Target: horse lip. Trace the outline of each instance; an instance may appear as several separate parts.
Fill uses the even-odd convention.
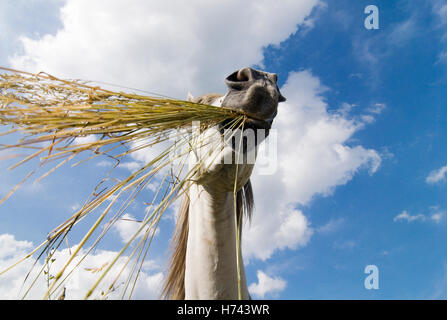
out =
[[[271,125],[277,113],[276,111],[272,116],[271,116],[268,118],[259,117],[250,113],[244,112],[243,114],[249,119],[257,121],[264,122]]]
[[[261,128],[267,129],[271,128],[272,123],[274,118],[264,119],[258,117],[254,117],[250,115],[246,115],[247,120],[255,125],[256,127]]]
[[[240,115],[242,115],[249,119],[258,121],[262,121],[265,122],[270,120],[270,117],[269,119],[265,119],[261,117],[259,117],[254,114],[241,110],[237,110],[223,106],[223,108],[230,110]],[[225,97],[224,98],[225,100]]]
[[[254,115],[248,113],[244,113],[247,118],[254,120],[262,121],[266,121],[267,120],[260,117],[258,117]]]

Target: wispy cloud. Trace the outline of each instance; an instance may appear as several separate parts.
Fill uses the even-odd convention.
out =
[[[316,231],[321,234],[329,234],[335,232],[340,229],[345,222],[346,221],[342,218],[337,218],[339,219],[333,219],[329,220],[326,224],[322,226],[317,228]]]
[[[429,175],[428,175],[426,179],[426,183],[431,184],[435,184],[445,180],[447,171],[447,165],[435,170],[431,171]]]
[[[132,172],[133,172],[141,168],[142,166],[143,165],[139,162],[135,161],[130,161],[132,162],[125,162],[118,165],[119,168],[123,168],[128,170]]]
[[[71,211],[74,212],[78,211],[79,210],[81,206],[80,203],[77,202],[70,206]]]
[[[418,23],[416,14],[414,14],[409,18],[387,26],[387,32],[374,33],[367,37],[362,34],[354,36],[352,44],[353,50],[355,57],[369,68],[368,74],[370,79],[369,83],[373,86],[377,85],[377,79],[379,79],[383,67],[385,67],[389,58],[395,55],[404,48],[409,48],[409,46],[419,33]]]
[[[437,24],[436,24],[435,28],[441,31],[442,35],[440,41],[441,46],[441,50],[438,55],[438,58],[435,64],[440,64],[438,63],[447,64],[447,3],[443,0],[435,0],[431,3],[433,3],[432,8],[433,13],[436,19]]]
[[[146,189],[151,190],[149,191],[155,192],[159,189],[160,185],[158,183],[154,182],[150,183],[146,186]]]
[[[366,111],[367,111],[374,114],[379,114],[386,108],[386,104],[382,103],[376,103],[368,107]]]
[[[354,43],[354,48],[360,59],[365,60],[371,63],[376,64],[380,62],[381,58],[386,57],[393,53],[397,49],[406,45],[416,36],[417,30],[417,24],[416,17],[414,15],[408,19],[394,24],[389,27],[390,32],[384,33],[368,38],[367,40],[358,38]]]
[[[444,212],[439,210],[433,213],[425,215],[423,214],[412,215],[410,214],[405,210],[403,212],[394,217],[393,221],[395,222],[400,221],[404,221],[411,222],[416,221],[425,222],[432,221],[436,223],[440,223],[442,220],[444,216]]]
[[[409,41],[414,37],[417,30],[416,26],[416,22],[414,18],[411,18],[396,25],[395,25],[394,29],[387,36],[388,43],[393,45],[396,46],[401,46],[405,44]]]
[[[404,211],[395,217],[394,217],[393,221],[397,222],[395,221],[405,220],[409,222],[418,221],[416,220],[425,221],[426,217],[424,215],[420,214],[414,215],[410,215],[405,209]]]
[[[355,241],[351,240],[345,240],[341,241],[336,241],[333,245],[333,246],[335,249],[348,250],[352,249],[356,247],[357,247],[357,243]]]
[[[97,166],[102,167],[108,167],[113,165],[113,162],[105,160],[102,160],[96,164]]]
[[[444,213],[440,212],[433,214],[430,216],[431,219],[437,223],[439,223],[442,219],[444,215]]]
[[[382,103],[376,103],[366,108],[365,113],[360,115],[359,117],[360,119],[359,123],[360,125],[365,124],[369,124],[373,123],[376,119],[377,116],[381,114],[386,107],[386,104]]]

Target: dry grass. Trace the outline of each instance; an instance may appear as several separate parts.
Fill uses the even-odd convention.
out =
[[[40,181],[58,168],[70,162],[73,167],[100,156],[109,157],[115,161],[114,168],[132,153],[162,143],[167,147],[150,161],[124,179],[104,188],[105,183],[112,181],[109,171],[80,209],[53,230],[44,241],[25,257],[5,270],[0,270],[0,276],[26,259],[36,257],[36,262],[47,254],[44,265],[35,278],[26,278],[25,298],[40,276],[44,275],[52,256],[64,243],[68,245],[68,235],[72,228],[89,215],[95,215],[96,219],[62,267],[48,283],[48,289],[44,298],[52,298],[60,295],[73,270],[100,242],[116,221],[120,219],[141,191],[156,178],[160,186],[147,210],[138,230],[122,248],[113,260],[99,269],[97,282],[87,291],[85,298],[91,297],[103,279],[114,267],[120,257],[126,256],[128,260],[120,270],[115,270],[116,277],[105,292],[96,297],[105,298],[114,287],[125,268],[130,267],[132,271],[125,283],[122,296],[130,298],[145,258],[163,213],[187,189],[188,183],[198,172],[200,164],[188,169],[186,157],[190,150],[187,136],[191,133],[191,122],[198,122],[202,130],[225,122],[229,127],[240,127],[245,120],[245,116],[227,109],[184,101],[105,90],[81,81],[70,81],[59,79],[45,73],[34,74],[1,68],[6,72],[0,74],[0,123],[9,129],[0,136],[18,133],[23,137],[14,144],[0,144],[0,151],[11,150],[20,150],[19,161],[9,168],[13,169],[31,161],[37,162],[36,169],[27,174],[24,179],[0,200],[0,204],[10,197],[24,182],[44,167],[49,169],[35,181]],[[79,138],[92,135],[96,138],[88,142],[79,143]],[[75,259],[87,245],[87,250],[74,266]]]

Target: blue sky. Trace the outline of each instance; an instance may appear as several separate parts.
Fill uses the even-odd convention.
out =
[[[424,181],[430,172],[445,165],[445,85],[445,65],[437,60],[445,45],[442,40],[445,31],[439,25],[431,4],[410,3],[403,1],[377,2],[380,12],[380,30],[365,30],[359,15],[368,2],[362,1],[329,3],[327,9],[319,14],[313,29],[303,36],[296,34],[278,49],[271,48],[266,56],[270,64],[283,70],[309,68],[332,89],[326,96],[330,105],[335,108],[340,107],[340,99],[350,101],[362,108],[378,98],[388,106],[374,124],[356,134],[354,138],[363,144],[382,152],[382,165],[372,177],[364,172],[357,175],[347,184],[337,188],[333,196],[315,199],[306,211],[314,224],[321,224],[329,218],[342,220],[339,231],[330,235],[313,238],[310,245],[299,251],[297,261],[307,261],[305,271],[297,273],[296,282],[306,281],[295,288],[287,288],[288,297],[311,298],[327,297],[332,298],[445,298],[445,219],[438,223],[414,221],[393,222],[393,218],[404,209],[413,215],[420,214],[429,215],[445,209],[445,183],[430,185]],[[360,269],[367,264],[376,264],[381,272],[380,291],[369,292],[359,285],[363,276]],[[402,43],[392,43],[389,37],[398,26],[408,21],[412,24],[411,30],[402,35]],[[370,60],[363,55],[364,46],[372,43],[369,53],[374,57]],[[353,247],[337,248],[347,240]],[[339,20],[346,16],[349,22]]]
[[[308,1],[290,8],[278,8],[264,1],[260,5],[259,14],[266,11],[276,14],[269,23],[263,17],[238,24],[227,17],[212,19],[213,15],[230,13],[234,2],[203,8],[193,3],[184,20],[179,18],[183,10],[156,2],[134,7],[135,15],[147,13],[147,20],[155,19],[152,27],[141,22],[133,29],[131,20],[122,19],[120,27],[104,23],[98,27],[94,22],[113,21],[119,14],[119,5],[112,4],[102,15],[99,0],[85,13],[86,2],[62,1],[0,2],[0,65],[36,71],[44,70],[62,76],[105,81],[180,97],[190,90],[196,95],[209,91],[223,91],[223,76],[246,64],[279,74],[279,84],[289,101],[277,120],[278,140],[286,130],[297,130],[278,151],[279,173],[270,177],[254,177],[255,191],[264,196],[268,186],[278,186],[278,194],[271,190],[271,202],[278,206],[278,216],[264,208],[261,196],[256,210],[279,226],[297,226],[292,236],[276,235],[264,249],[255,244],[268,228],[255,218],[254,224],[262,235],[249,234],[246,247],[248,283],[252,284],[257,298],[295,299],[447,299],[447,232],[446,170],[440,170],[447,165],[445,90],[447,82],[447,1]],[[37,244],[84,200],[105,173],[107,163],[101,161],[76,168],[62,168],[38,185],[26,185],[0,207],[0,235],[12,235],[15,239],[3,238],[3,243],[19,248]],[[173,220],[163,220],[150,257],[158,267],[147,271],[147,279],[159,279],[166,259],[166,245],[173,229]],[[7,172],[6,167],[11,161],[5,160],[0,163],[1,174],[0,191],[2,195],[27,172],[25,168]],[[379,30],[367,30],[364,26],[364,7],[372,3],[379,8]],[[380,289],[366,291],[364,267],[375,264],[379,269]],[[102,245],[104,250],[117,251],[122,244],[118,230],[113,230]],[[144,213],[143,196],[128,213],[137,218]],[[0,294],[10,289],[11,278],[0,279]],[[3,263],[15,255],[0,248],[0,258]],[[153,11],[166,14],[166,20],[158,20],[148,14]],[[197,18],[202,28],[189,27],[191,18]],[[87,36],[80,22],[83,18],[92,32]],[[296,115],[296,125],[287,126],[285,119]],[[179,24],[178,29],[170,31],[169,17]],[[118,178],[129,172],[125,167],[116,170]],[[258,32],[251,33],[242,28],[256,26]],[[298,219],[296,224],[287,224],[293,214]],[[144,154],[128,163],[145,161]],[[82,235],[82,226],[73,235],[73,239]],[[171,57],[169,48],[175,48],[179,54]],[[126,36],[121,43],[114,38],[118,35]],[[261,280],[259,271],[268,277],[266,281]],[[229,21],[229,26],[218,25],[222,21]],[[292,190],[279,194],[286,187]]]

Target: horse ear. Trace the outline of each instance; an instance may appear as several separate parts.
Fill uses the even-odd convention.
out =
[[[194,97],[193,96],[190,92],[188,92],[187,101],[189,102],[193,102]]]

